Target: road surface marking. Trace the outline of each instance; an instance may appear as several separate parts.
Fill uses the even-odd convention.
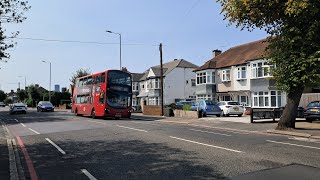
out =
[[[301,137],[289,137],[288,139],[299,141],[309,142],[314,143],[320,143],[320,141],[318,140],[306,138],[301,138],[303,137],[299,138]]]
[[[85,169],[81,169],[82,173],[83,173],[91,180],[97,180],[94,176]]]
[[[19,123],[24,127],[26,127],[26,125],[22,123]]]
[[[91,120],[87,120],[94,123],[97,123],[106,125],[106,123],[95,121]]]
[[[180,140],[192,143],[206,146],[216,148],[225,150],[239,153],[243,153],[244,152],[232,149],[222,147],[218,146],[216,146],[208,144],[198,142],[190,140],[180,138],[171,136],[168,136],[171,138]]]
[[[267,140],[265,141],[275,143],[289,145],[294,146],[303,147],[307,148],[316,149],[320,150],[320,148],[318,147],[308,146],[296,144],[287,143],[283,142],[274,141],[270,140]]]
[[[23,143],[23,142],[19,136],[15,137],[17,138],[18,143],[20,146],[26,161],[26,162],[29,172],[31,179],[32,180],[37,180],[38,178],[34,167],[30,157]]]
[[[144,130],[132,128],[123,126],[117,125],[119,127],[133,130],[144,132],[149,132]]]
[[[141,124],[152,125],[156,126],[160,126],[162,125],[149,123],[143,122],[132,122],[134,123]]]
[[[182,122],[174,121],[164,120],[160,120],[156,122],[158,122],[176,123],[177,124],[185,124],[190,126],[201,127],[213,129],[216,129],[229,132],[239,134],[243,134],[256,133],[260,133],[262,132],[254,131],[242,130],[227,128],[223,128],[210,126],[202,125],[191,124],[191,122]]]
[[[45,138],[47,141],[55,147],[56,147],[57,150],[61,152],[61,153],[65,155],[67,153],[61,149],[61,148],[48,138]]]
[[[13,119],[17,122],[20,122],[16,119]]]
[[[30,128],[27,128],[37,134],[41,134],[40,133]]]
[[[189,129],[189,130],[201,132],[206,133],[215,134],[225,136],[233,136],[231,135],[225,134],[213,132],[208,131],[204,131],[195,129]]]

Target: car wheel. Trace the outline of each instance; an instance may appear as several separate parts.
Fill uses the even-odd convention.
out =
[[[91,113],[91,118],[96,119],[96,116],[94,108]]]
[[[222,115],[219,114],[215,116],[219,117]]]
[[[121,119],[119,117],[115,117],[116,121],[117,120]]]
[[[238,117],[241,117],[242,115],[243,114],[239,114]]]
[[[202,117],[206,117],[206,115],[207,117],[206,112],[202,111]]]
[[[229,117],[229,114],[225,114],[226,117]]]

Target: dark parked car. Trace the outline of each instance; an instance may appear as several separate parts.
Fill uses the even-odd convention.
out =
[[[37,106],[37,110],[38,112],[49,111],[53,112],[54,111],[54,107],[51,102],[47,101],[40,101]]]
[[[211,100],[199,100],[196,104],[191,107],[191,110],[196,111],[200,111],[198,112],[202,113],[202,117],[204,117],[208,115],[217,115],[215,116],[220,117],[222,113],[221,109],[215,101]]]
[[[314,102],[310,102],[304,109],[304,115],[305,117],[308,122],[312,122],[312,121],[317,119],[320,120],[320,101],[312,101]]]

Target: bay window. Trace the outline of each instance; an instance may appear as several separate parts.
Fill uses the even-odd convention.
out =
[[[270,77],[272,72],[274,68],[274,65],[270,64],[267,63],[269,62],[258,62],[256,63],[252,63],[251,67],[252,71],[252,78],[257,78]]]
[[[207,76],[206,78],[207,73],[205,72],[201,73],[197,73],[197,84],[206,84],[207,80]]]
[[[280,91],[260,91],[258,92],[254,92],[252,98],[253,96],[253,107],[260,107],[273,108],[271,107],[277,108],[282,106],[282,99],[281,101],[282,96],[282,92]]]

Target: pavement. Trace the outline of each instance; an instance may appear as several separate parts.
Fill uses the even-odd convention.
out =
[[[15,164],[18,170],[23,168],[23,171],[17,171],[18,175],[27,179],[141,179],[262,179],[268,177],[275,179],[320,179],[320,142],[314,139],[279,135],[268,133],[264,130],[271,129],[275,123],[257,123],[253,124],[214,119],[212,116],[207,119],[186,119],[159,117],[144,116],[140,114],[134,114],[131,119],[92,119],[88,117],[81,117],[75,116],[69,112],[60,111],[52,112],[37,112],[30,110],[27,114],[15,115],[10,115],[5,111],[0,110],[0,118],[7,128],[11,135],[9,138],[17,142],[18,155]],[[10,179],[10,173],[14,172],[8,160],[8,147],[2,146],[0,166],[4,173],[0,179]],[[300,171],[302,175],[293,176]]]

